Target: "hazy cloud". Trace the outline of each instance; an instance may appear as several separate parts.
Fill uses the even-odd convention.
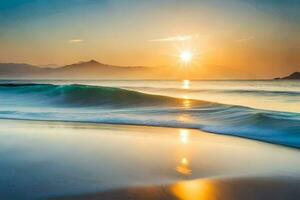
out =
[[[253,36],[247,36],[249,37],[242,38],[236,41],[239,42],[247,42],[256,38]]]
[[[72,43],[80,43],[85,41],[81,39],[80,39],[72,39],[67,42]]]
[[[177,36],[165,38],[162,38],[149,40],[149,42],[175,42],[186,41],[198,38],[198,35],[181,35]]]

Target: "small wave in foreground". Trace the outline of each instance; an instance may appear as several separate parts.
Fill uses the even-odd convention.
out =
[[[160,126],[186,128],[193,128],[215,133],[233,135],[300,148],[300,113],[295,113],[261,110],[241,106],[227,105],[204,101],[174,98],[165,96],[153,95],[112,87],[93,86],[73,84],[69,85],[35,84],[11,84],[0,84],[0,118],[36,120],[55,121],[71,121],[101,123],[128,124],[152,126]]]

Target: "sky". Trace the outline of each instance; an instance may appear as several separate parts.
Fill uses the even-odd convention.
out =
[[[183,51],[191,51],[194,56],[190,65],[194,72],[202,77],[223,78],[266,78],[286,75],[294,71],[300,71],[300,40],[298,36],[300,32],[300,1],[296,0],[166,0],[53,0],[0,0],[0,62],[28,63],[38,65],[63,65],[93,59],[103,63],[126,66],[151,66],[156,67],[180,65],[179,54]]]

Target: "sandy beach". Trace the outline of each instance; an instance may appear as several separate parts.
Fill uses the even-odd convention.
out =
[[[98,124],[9,120],[0,120],[0,153],[1,157],[0,168],[2,172],[0,179],[1,188],[0,195],[2,199],[115,199],[257,199],[271,198],[276,199],[299,199],[300,152],[296,149],[235,137],[218,135],[190,129],[165,128],[138,126]]]
[[[280,200],[284,199],[287,200],[298,200],[300,195],[300,185],[299,187],[300,179],[298,178],[284,177],[250,177],[246,178],[208,179],[199,180],[185,181],[174,184],[173,185],[136,188],[132,188],[120,190],[114,190],[100,193],[58,198],[52,198],[59,200],[112,200],[110,199],[119,200],[129,199],[163,200],[229,200],[233,200],[237,199],[250,200],[256,199],[261,200],[267,199]]]

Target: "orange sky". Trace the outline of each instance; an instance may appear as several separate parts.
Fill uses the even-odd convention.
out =
[[[276,1],[263,3],[255,0],[203,1],[145,1],[93,1],[87,0],[75,1],[71,4],[55,0],[38,2],[32,1],[11,5],[0,5],[0,12],[7,18],[0,20],[1,29],[0,34],[1,47],[0,52],[0,62],[22,62],[41,65],[52,64],[63,65],[85,60],[95,59],[104,63],[127,66],[132,65],[155,66],[170,66],[179,67],[178,55],[181,50],[191,50],[194,54],[191,71],[199,77],[218,78],[267,78],[284,75],[300,69],[299,63],[300,43],[298,38],[299,28],[298,21],[294,21],[297,13],[293,4],[288,1],[284,4]],[[180,35],[188,37],[186,41],[176,41],[175,37]]]

